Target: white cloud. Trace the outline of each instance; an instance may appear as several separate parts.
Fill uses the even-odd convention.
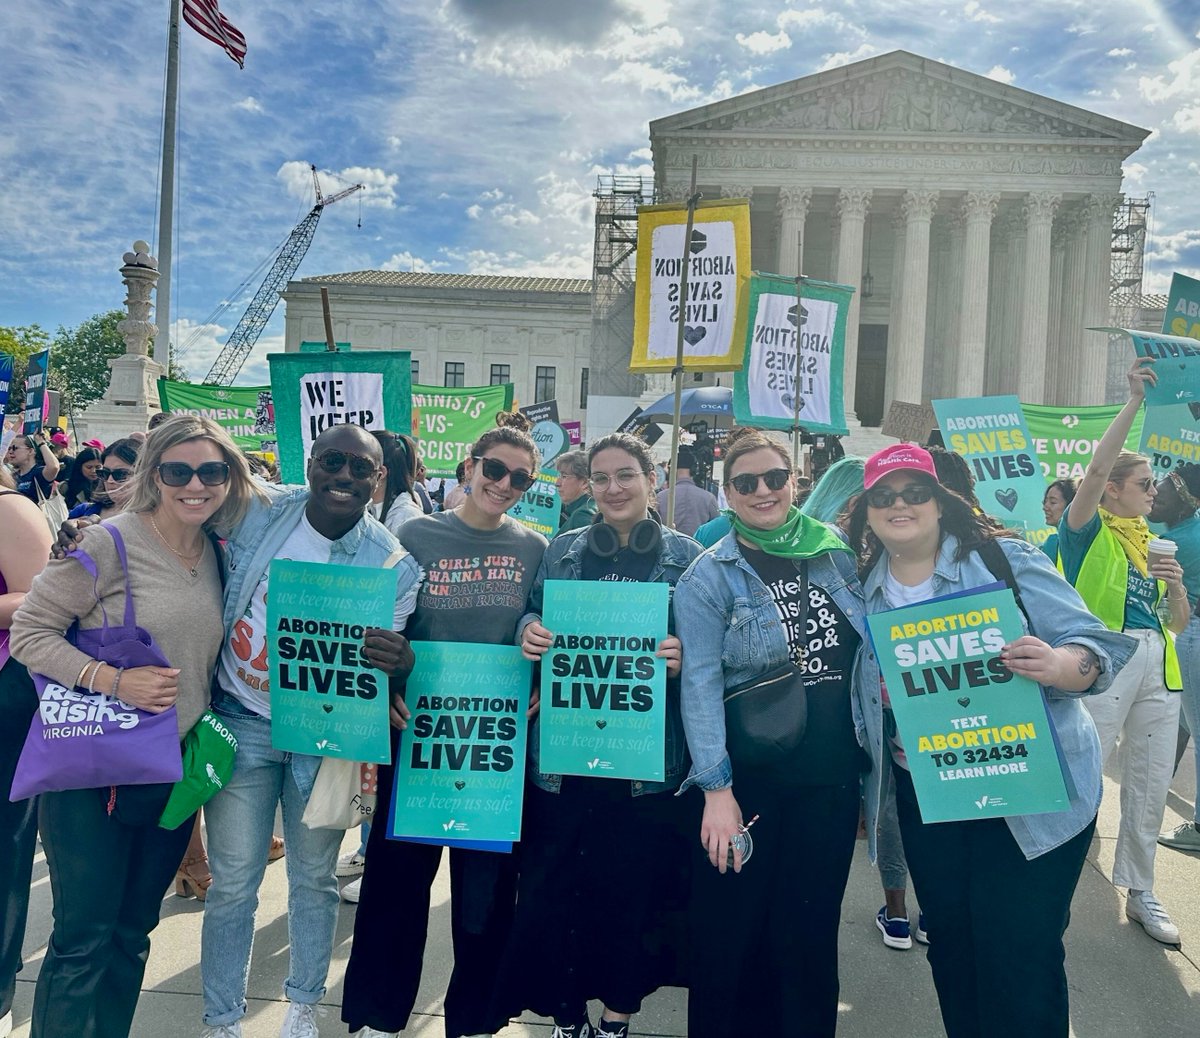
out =
[[[1167,65],[1171,78],[1160,75],[1139,78],[1139,88],[1143,97],[1150,102],[1158,102],[1181,96],[1190,95],[1200,91],[1200,48]]]
[[[1166,235],[1159,235],[1147,241],[1147,257],[1155,261],[1175,262],[1179,260],[1185,252],[1200,250],[1200,229],[1187,229],[1182,231]]]
[[[632,60],[660,54],[666,51],[677,50],[684,46],[684,36],[679,30],[667,25],[659,25],[648,30],[644,28],[622,25],[614,30],[610,43],[598,52],[604,56],[617,60]]]
[[[380,269],[387,271],[426,272],[432,272],[437,269],[449,266],[446,262],[438,260],[428,260],[413,255],[412,251],[407,250],[395,253],[381,265]]]
[[[687,79],[678,73],[644,63],[627,61],[604,77],[604,82],[634,86],[643,93],[662,93],[672,102],[679,103],[694,101],[701,96],[701,91],[696,87],[688,83]]]
[[[792,41],[789,35],[783,30],[773,35],[761,30],[748,35],[739,33],[734,36],[739,45],[753,53],[759,55],[766,54],[791,47]]]
[[[255,113],[263,113],[264,110],[262,105],[257,99],[252,96],[247,96],[242,100],[234,103],[233,107],[245,111]]]
[[[1200,104],[1195,104],[1179,109],[1172,117],[1172,124],[1180,131],[1186,133],[1200,133]]]
[[[982,7],[978,0],[969,0],[964,7],[964,13],[973,21],[991,24],[998,24],[1002,19],[991,14]]]
[[[873,56],[879,52],[879,48],[870,43],[863,43],[853,51],[829,53],[825,55],[817,71],[825,71],[829,69],[846,65]]]
[[[389,135],[386,139],[386,144],[389,149],[394,151],[399,150],[402,146],[402,138],[395,135]]]
[[[492,215],[505,227],[515,227],[535,225],[540,223],[541,219],[538,215],[527,209],[519,207],[512,203],[504,203],[496,206],[492,211]]]
[[[1118,48],[1113,48],[1107,51],[1107,56],[1114,57],[1126,57],[1133,54],[1133,49],[1126,47],[1120,47]]]
[[[1131,162],[1124,165],[1122,171],[1125,179],[1132,182],[1140,182],[1148,171],[1148,167],[1140,163],[1135,162]]]
[[[477,220],[481,217],[483,210],[481,206],[477,204],[473,204],[465,210],[467,216],[473,220]]]
[[[362,184],[362,190],[353,196],[361,200],[361,206],[390,209],[395,208],[396,188],[399,182],[399,176],[374,167],[352,166],[336,172],[325,170],[318,170],[323,194],[327,196],[338,192],[354,184]],[[284,184],[287,195],[311,203],[315,202],[310,164],[299,160],[291,160],[282,164],[275,176]]]
[[[986,77],[1004,84],[1011,84],[1015,81],[1015,76],[1013,72],[1004,66],[996,64],[986,73]]]
[[[504,192],[498,188],[482,192],[479,196],[480,200],[485,201],[501,201],[504,197]]]

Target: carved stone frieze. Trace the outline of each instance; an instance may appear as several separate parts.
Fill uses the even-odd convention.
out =
[[[723,198],[741,198],[752,199],[754,191],[754,186],[746,185],[732,184],[734,185],[722,185],[721,190]]]

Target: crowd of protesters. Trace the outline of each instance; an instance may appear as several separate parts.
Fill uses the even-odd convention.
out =
[[[0,1036],[9,1033],[37,833],[42,837],[54,903],[54,925],[33,1000],[32,1038],[123,1038],[129,1033],[164,892],[170,887],[203,900],[201,968],[205,1038],[242,1036],[260,885],[269,859],[287,848],[287,1007],[281,1038],[309,1038],[335,1030],[316,1010],[326,993],[340,895],[358,903],[341,1020],[359,1038],[396,1036],[410,1026],[425,959],[431,888],[445,848],[389,839],[382,824],[364,829],[359,847],[339,860],[344,833],[303,823],[321,758],[274,749],[266,648],[269,563],[277,558],[399,571],[391,626],[365,629],[360,653],[388,677],[393,754],[411,718],[404,684],[425,642],[515,645],[536,665],[554,641],[542,608],[546,580],[663,583],[671,588],[667,636],[656,645],[668,676],[662,782],[550,774],[541,770],[533,696],[522,836],[509,854],[459,845],[449,848],[453,969],[445,995],[446,1038],[493,1036],[525,1010],[553,1019],[553,1038],[627,1038],[646,997],[668,984],[689,989],[687,1034],[700,1038],[753,1034],[833,1036],[838,1019],[838,926],[857,836],[864,836],[886,900],[874,921],[889,948],[925,944],[948,1038],[1002,1035],[993,1006],[1021,1003],[1024,1034],[1065,1037],[1070,1026],[1064,944],[1071,902],[1096,825],[1104,760],[1120,745],[1121,811],[1113,883],[1127,890],[1125,914],[1160,943],[1178,945],[1179,932],[1153,886],[1156,847],[1200,852],[1200,817],[1161,833],[1180,716],[1200,732],[1200,465],[1182,465],[1156,481],[1147,459],[1120,449],[1155,371],[1141,360],[1129,372],[1129,400],[1100,442],[1082,480],[1051,483],[1042,504],[1054,536],[1038,551],[984,511],[960,456],[908,442],[833,464],[812,486],[781,443],[756,429],[734,429],[725,444],[718,498],[691,478],[696,462],[685,448],[672,461],[669,490],[643,441],[616,433],[555,459],[561,526],[549,541],[509,516],[543,463],[523,415],[505,415],[468,450],[451,491],[426,485],[417,442],[407,434],[336,425],[314,440],[303,486],[279,486],[270,463],[246,454],[210,419],[157,415],[150,430],[67,454],[62,434],[16,437],[0,470],[0,776],[7,794],[39,699],[32,674],[154,714],[175,707],[180,739],[207,710],[238,740],[232,776],[197,815],[170,830],[146,822],[136,787],[63,790],[0,805]],[[1000,650],[1000,666],[1039,684],[1067,778],[1068,802],[1060,812],[926,823],[867,627],[867,616],[1001,582],[1015,592],[1023,630]],[[767,759],[750,756],[726,725],[728,697],[778,679],[807,697],[805,734]],[[89,655],[80,634],[107,627],[136,601],[137,620],[162,658],[123,666]],[[450,603],[427,584],[426,573],[494,553],[508,558],[506,583],[465,581]],[[379,767],[377,815],[388,817],[393,769]],[[51,557],[53,496],[71,510]],[[997,904],[1023,903],[1020,927],[997,924]],[[1149,550],[1155,533],[1176,545],[1174,558]],[[906,899],[909,876],[919,905],[915,926]]]

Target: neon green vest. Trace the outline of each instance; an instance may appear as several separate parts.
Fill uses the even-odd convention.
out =
[[[1103,524],[1083,560],[1075,586],[1087,606],[1108,629],[1119,632],[1124,628],[1125,602],[1129,562],[1117,538]],[[1165,646],[1163,663],[1165,684],[1169,690],[1177,691],[1182,688],[1180,668],[1175,646],[1175,635],[1159,619]],[[1166,586],[1159,581],[1159,603]]]

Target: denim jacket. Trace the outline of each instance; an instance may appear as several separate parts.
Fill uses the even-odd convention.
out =
[[[580,580],[587,541],[587,530],[562,534],[550,543],[535,578],[530,600],[530,612],[523,616],[517,627],[516,642],[520,644],[525,627],[534,620],[540,623],[544,582],[549,579]],[[677,786],[687,767],[686,748],[680,716],[678,680],[668,678],[667,686],[665,779],[661,782],[631,781],[632,796],[671,790]],[[689,537],[663,526],[659,559],[646,582],[665,582],[673,587],[691,562],[702,552],[701,546]],[[534,784],[544,790],[557,793],[561,787],[562,776],[540,773],[539,768],[539,714],[534,719],[529,731],[528,744],[529,775]],[[668,630],[674,632],[674,608],[668,614]]]
[[[732,531],[692,564],[676,586],[675,603],[683,649],[682,716],[693,765],[681,791],[694,784],[707,791],[727,788],[733,784],[733,768],[726,750],[724,690],[762,676],[790,659],[786,635],[769,591],[743,555]],[[852,553],[835,551],[809,559],[809,582],[824,589],[863,639],[853,667],[851,706],[858,742],[868,753],[873,767],[862,779],[870,857],[873,861],[882,777],[883,721],[878,664],[869,645],[862,597]]]
[[[1005,821],[1027,859],[1032,859],[1063,844],[1083,830],[1097,813],[1101,797],[1101,758],[1099,741],[1091,718],[1079,699],[1082,695],[1103,693],[1136,649],[1137,641],[1118,632],[1110,632],[1090,613],[1073,587],[1063,579],[1042,551],[1016,538],[1002,538],[997,541],[1007,557],[1033,627],[1022,617],[1023,629],[1056,648],[1068,643],[1085,646],[1097,655],[1101,673],[1092,687],[1080,694],[1045,686],[1041,687],[1065,768],[1069,798],[1068,808],[1060,812],[1006,817]],[[993,583],[997,580],[977,552],[960,562],[955,560],[958,540],[947,533],[942,542],[932,578],[934,598]],[[864,581],[868,614],[890,609],[884,590],[888,561],[886,550]]]
[[[224,589],[224,624],[227,633],[243,615],[253,594],[271,562],[300,522],[309,498],[308,487],[261,484],[268,500],[253,499],[243,520],[228,533],[225,548],[227,578]],[[329,562],[337,565],[380,567],[400,545],[394,536],[374,518],[366,514],[353,528],[333,543]],[[406,552],[396,564],[402,596],[400,611],[412,614],[422,574],[415,560]],[[297,782],[306,797],[310,792],[322,757],[292,754],[292,763]]]

